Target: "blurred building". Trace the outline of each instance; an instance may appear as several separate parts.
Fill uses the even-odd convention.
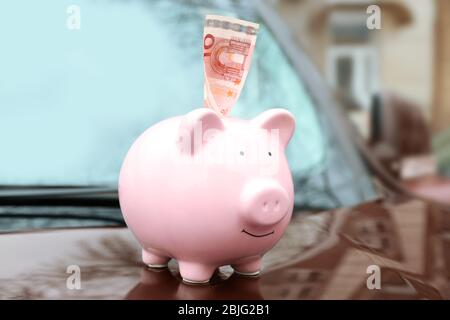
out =
[[[450,125],[450,40],[448,40],[450,31],[450,1],[442,0],[431,1],[427,0],[412,1],[401,0],[272,0],[272,5],[282,16],[290,27],[297,41],[306,50],[322,72],[324,77],[350,112],[364,135],[368,135],[369,127],[369,111],[375,94],[393,92],[419,106],[426,118],[432,121],[432,127],[436,130],[441,130]],[[366,22],[375,13],[367,8],[375,4],[380,8],[381,29],[369,29]]]
[[[435,63],[436,76],[435,80],[436,84],[434,105],[433,112],[433,128],[435,132],[439,132],[450,127],[450,1],[446,0],[437,0],[436,3],[437,18],[436,25],[436,65]]]

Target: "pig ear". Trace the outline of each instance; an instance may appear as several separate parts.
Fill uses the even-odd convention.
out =
[[[179,135],[178,142],[182,152],[193,154],[199,151],[202,146],[213,136],[215,132],[224,130],[225,127],[221,118],[217,113],[210,109],[206,108],[201,108],[191,111],[182,118],[179,129]]]
[[[278,129],[280,142],[284,148],[286,147],[290,140],[294,132],[295,128],[295,119],[292,114],[288,111],[284,109],[279,108],[275,108],[264,112],[252,120],[258,127],[268,130],[270,134],[271,129]]]

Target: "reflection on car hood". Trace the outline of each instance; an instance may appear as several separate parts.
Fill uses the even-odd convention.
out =
[[[231,268],[222,268],[214,276],[209,286],[188,286],[181,282],[176,262],[172,260],[168,269],[159,272],[146,269],[140,262],[139,246],[127,228],[116,228],[69,229],[0,235],[0,248],[2,264],[0,264],[0,298],[18,298],[45,299],[49,298],[164,299],[423,299],[447,299],[450,295],[449,275],[450,255],[450,210],[416,200],[395,203],[379,200],[347,209],[342,209],[315,214],[306,213],[295,215],[284,237],[265,257],[262,275],[258,278],[247,278],[232,274]],[[69,290],[65,282],[70,275],[66,272],[69,265],[79,265],[81,272],[81,290]],[[367,267],[374,265],[380,268],[381,278],[380,289],[368,289],[367,282],[371,274]]]

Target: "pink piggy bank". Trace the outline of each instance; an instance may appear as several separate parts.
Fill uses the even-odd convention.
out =
[[[260,273],[262,255],[272,248],[282,236],[290,220],[294,204],[294,194],[292,178],[284,151],[295,130],[295,121],[291,113],[283,109],[271,109],[248,121],[219,115],[210,109],[203,108],[192,111],[184,116],[171,118],[158,123],[148,129],[137,139],[128,152],[121,169],[119,181],[119,200],[125,221],[141,245],[143,262],[150,267],[165,267],[171,258],[177,259],[183,281],[190,283],[208,282],[215,270],[220,266],[229,265],[239,274],[255,276]]]

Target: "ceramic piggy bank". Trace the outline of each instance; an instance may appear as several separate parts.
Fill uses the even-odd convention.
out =
[[[150,267],[165,267],[171,258],[177,259],[181,276],[186,283],[197,283],[208,282],[215,270],[220,266],[229,265],[239,274],[254,276],[260,273],[262,255],[275,245],[285,230],[292,215],[294,194],[292,178],[284,152],[295,128],[295,121],[291,113],[283,109],[271,109],[248,121],[229,117],[223,117],[206,107],[192,111],[184,116],[167,119],[149,128],[137,139],[128,152],[121,169],[119,181],[119,193],[120,205],[126,222],[141,245],[143,262]]]

